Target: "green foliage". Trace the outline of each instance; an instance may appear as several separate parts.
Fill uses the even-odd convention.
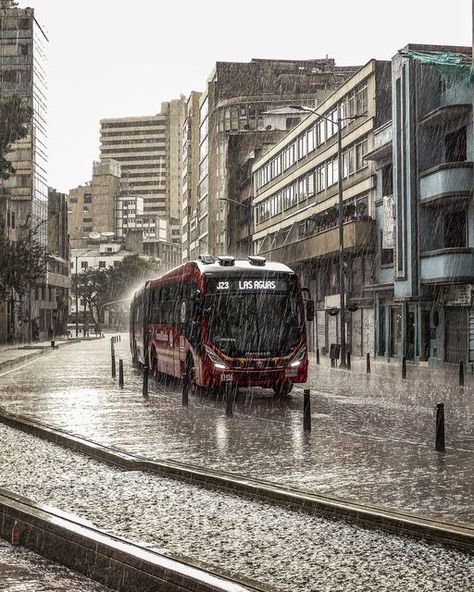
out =
[[[79,274],[72,276],[72,285],[74,296],[77,290],[78,297],[85,299],[86,305],[95,320],[99,322],[100,313],[103,306],[107,303],[127,298],[138,287],[148,279],[154,277],[158,274],[159,264],[156,259],[145,259],[136,254],[126,257],[117,265],[113,267],[95,269],[87,268]]]
[[[136,254],[124,258],[121,263],[114,267],[109,269],[110,285],[110,290],[109,294],[110,300],[117,300],[128,297],[132,293],[147,280],[157,276],[159,272],[159,262],[155,259],[145,259]]]
[[[0,89],[0,179],[5,180],[16,173],[12,164],[6,157],[11,150],[12,144],[21,139],[26,137],[28,133],[28,125],[32,116],[32,111],[30,107],[24,103],[20,97],[15,94],[7,96],[3,96]]]
[[[0,298],[5,298],[13,289],[21,298],[41,280],[45,279],[46,264],[45,259],[45,248],[36,241],[34,229],[19,233],[19,238],[14,242],[9,240],[6,235],[3,224],[0,222]]]
[[[85,300],[86,306],[91,313],[94,319],[98,320],[101,307],[108,301],[107,295],[109,290],[109,278],[107,269],[101,269],[87,268],[79,274],[73,276],[72,281],[73,292]]]

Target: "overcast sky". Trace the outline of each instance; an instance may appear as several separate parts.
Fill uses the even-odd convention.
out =
[[[409,43],[472,45],[471,0],[331,0],[302,0],[282,3],[277,0],[133,0],[20,0],[20,6],[32,6],[49,37],[49,184],[64,192],[90,179],[92,162],[99,154],[99,120],[104,117],[146,115],[159,112],[161,102],[202,88],[215,61],[249,61],[252,57],[295,59],[333,57],[340,65],[363,64],[372,58],[389,59],[401,47]]]

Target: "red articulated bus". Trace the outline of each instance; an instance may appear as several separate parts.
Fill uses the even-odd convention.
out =
[[[236,260],[232,257],[217,257],[205,255],[194,261],[188,262],[145,284],[134,296],[130,312],[130,344],[134,364],[148,366],[155,375],[162,373],[189,380],[193,389],[218,387],[229,382],[237,386],[258,386],[272,389],[279,396],[289,395],[294,383],[306,382],[308,363],[305,320],[312,320],[314,313],[314,302],[302,298],[308,291],[301,288],[296,274],[285,265],[266,261],[263,257],[251,256],[246,260]]]

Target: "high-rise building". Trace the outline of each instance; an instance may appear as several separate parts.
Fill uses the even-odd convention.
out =
[[[33,114],[28,136],[15,144],[9,157],[17,173],[1,184],[0,192],[9,204],[9,209],[14,213],[16,220],[16,230],[26,225],[29,229],[34,227],[36,239],[46,246],[48,233],[47,227],[48,209],[48,189],[46,176],[47,162],[47,132],[46,128],[47,90],[45,68],[46,57],[45,50],[48,40],[36,18],[34,8],[0,8],[0,70],[1,86],[3,95],[17,94],[32,108]]]
[[[181,239],[180,218],[181,188],[181,139],[185,100],[183,98],[162,103],[160,115],[106,119],[101,120],[100,139],[100,159],[114,159],[120,163],[123,177],[127,179],[127,195],[131,198],[142,198],[145,223],[147,217],[166,219],[171,228],[173,242],[179,243]]]
[[[16,171],[9,179],[0,182],[0,201],[2,205],[0,214],[4,220],[8,241],[16,241],[21,238],[38,242],[47,250],[48,243],[47,137],[46,122],[47,98],[47,81],[45,72],[47,37],[37,19],[34,8],[17,8],[14,2],[2,1],[0,5],[0,72],[2,96],[17,95],[33,110],[26,137],[12,145],[11,151],[7,156]],[[17,342],[31,340],[34,326],[39,339],[47,337],[50,329],[55,330],[57,319],[57,303],[54,284],[49,283],[51,260],[48,260],[44,278],[22,298],[11,289],[6,301],[0,303],[0,341]],[[66,291],[68,278],[63,284]]]

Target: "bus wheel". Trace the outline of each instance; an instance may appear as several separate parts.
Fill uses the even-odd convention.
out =
[[[274,393],[277,397],[285,397],[289,395],[293,388],[293,384],[291,383],[278,383],[272,386]]]

